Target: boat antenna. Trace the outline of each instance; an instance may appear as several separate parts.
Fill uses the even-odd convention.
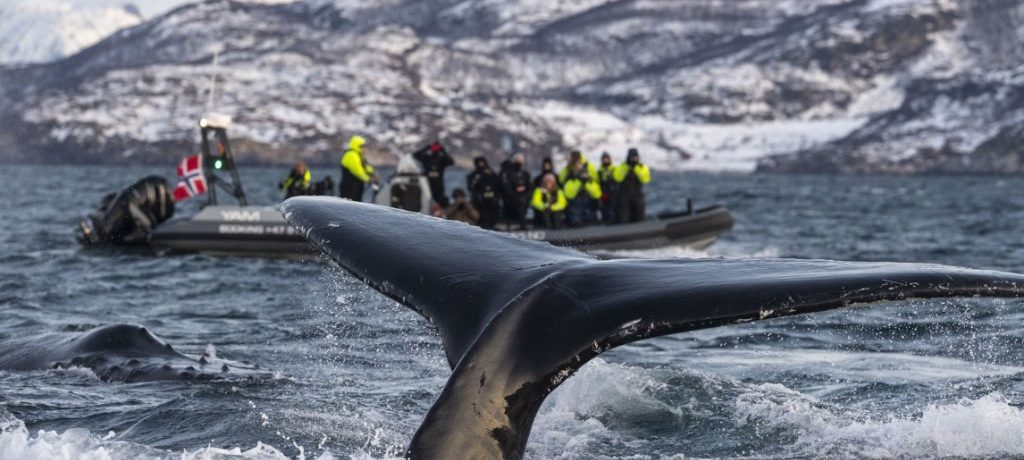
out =
[[[213,65],[210,82],[210,87],[208,96],[207,107],[207,113],[211,112],[213,108],[213,104],[216,86],[216,79],[218,67],[219,53],[219,49],[214,51],[212,67]]]

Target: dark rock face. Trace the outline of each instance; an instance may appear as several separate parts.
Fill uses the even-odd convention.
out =
[[[117,34],[76,55],[50,64],[0,70],[0,161],[171,163],[196,149],[196,121],[207,110],[213,55],[219,55],[218,81],[212,109],[234,117],[233,138],[242,163],[284,164],[300,158],[317,163],[335,163],[352,133],[368,137],[371,161],[384,164],[438,136],[444,139],[461,163],[480,153],[495,161],[516,150],[537,158],[578,147],[588,151],[630,144],[662,155],[658,167],[683,168],[727,151],[705,151],[688,132],[699,126],[838,120],[856,128],[757,153],[747,169],[786,172],[1017,172],[1012,144],[1020,132],[1020,94],[1024,79],[1024,0],[917,0],[882,2],[869,0],[605,1],[587,2],[400,0],[379,3],[348,0],[311,0],[289,5],[264,5],[216,0],[190,5]],[[611,127],[587,117],[566,121],[566,111],[610,116],[620,124]],[[572,123],[583,124],[588,136],[571,136]],[[642,133],[622,141],[624,129]]]
[[[787,155],[766,158],[759,163],[760,170],[780,172],[881,173],[909,174],[922,173],[956,174],[963,173],[1024,173],[1024,163],[1020,162],[1024,140],[1024,72],[1017,70],[989,74],[974,72],[948,79],[918,80],[909,85],[905,101],[899,108],[874,116],[863,126],[847,136],[819,147]]]

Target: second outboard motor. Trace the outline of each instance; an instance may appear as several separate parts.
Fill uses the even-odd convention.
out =
[[[374,203],[425,214],[430,214],[432,198],[428,182],[418,162],[410,153],[401,157],[398,162],[395,173],[374,196]]]
[[[155,227],[174,215],[175,205],[166,180],[158,176],[149,176],[142,179],[118,193],[111,193],[103,198],[97,211],[87,216],[79,223],[76,237],[82,245],[112,244],[129,244],[145,242]]]
[[[330,176],[326,176],[323,180],[316,182],[311,185],[310,191],[310,195],[323,196],[335,196],[334,188],[334,184],[333,180]]]

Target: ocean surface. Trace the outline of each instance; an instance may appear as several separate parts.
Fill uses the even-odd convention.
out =
[[[112,323],[141,323],[183,353],[256,363],[273,374],[258,381],[106,383],[84,369],[0,373],[0,458],[378,458],[399,456],[449,374],[437,334],[426,321],[322,260],[274,260],[181,255],[161,258],[142,250],[83,249],[73,241],[73,226],[104,195],[150,173],[173,175],[173,168],[1,167],[0,175],[0,343],[47,333],[70,333]],[[673,335],[618,348],[587,364],[547,399],[534,425],[527,452],[529,458],[814,457],[1024,457],[1024,301],[958,299],[898,302]],[[858,177],[682,174],[655,172],[647,199],[653,211],[681,208],[687,196],[699,206],[721,202],[734,210],[735,229],[706,251],[670,249],[611,253],[617,257],[750,258],[779,257],[930,262],[1024,272],[1024,177]],[[286,170],[251,168],[242,171],[252,202],[273,203],[279,198],[274,186]]]

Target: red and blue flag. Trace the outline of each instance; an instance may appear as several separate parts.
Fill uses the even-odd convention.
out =
[[[202,168],[202,163],[200,155],[183,158],[177,169],[179,180],[173,192],[173,197],[175,201],[181,201],[207,192],[207,183]]]

